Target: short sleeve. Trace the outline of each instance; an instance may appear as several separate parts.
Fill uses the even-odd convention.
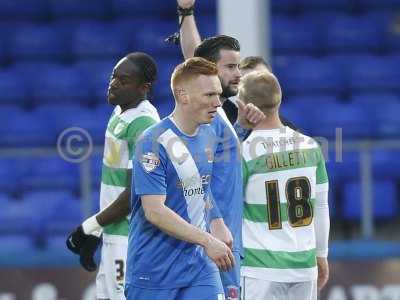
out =
[[[135,145],[138,138],[143,132],[145,130],[157,122],[153,117],[147,116],[141,116],[132,121],[129,125],[126,136],[128,144],[129,152],[129,158],[130,156],[131,158],[134,153],[135,149]]]
[[[133,160],[133,183],[135,194],[140,195],[165,195],[167,186],[166,181],[166,159],[167,157],[164,149],[154,138],[154,140],[148,136],[144,137],[143,136],[139,138],[135,152],[135,156]]]

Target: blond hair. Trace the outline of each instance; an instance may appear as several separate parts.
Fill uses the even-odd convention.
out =
[[[239,87],[239,98],[246,103],[252,103],[256,106],[267,115],[271,114],[278,110],[281,102],[282,94],[280,86],[278,81],[276,77],[271,73],[263,71],[257,72],[252,72],[242,77]]]
[[[201,75],[211,76],[213,75],[218,76],[218,70],[216,64],[207,60],[203,58],[198,57],[194,57],[188,59],[182,63],[176,66],[171,76],[171,88],[173,93],[176,99],[177,91],[182,83],[188,82]]]

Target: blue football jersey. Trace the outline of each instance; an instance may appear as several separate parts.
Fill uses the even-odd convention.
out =
[[[233,127],[229,121],[223,109],[219,107],[218,113],[211,124],[217,137],[217,146],[214,161],[211,184],[211,190],[215,201],[223,218],[225,223],[230,230],[234,240],[233,250],[242,252],[242,225],[243,203],[243,191],[242,172],[240,146],[238,137]]]
[[[146,130],[137,142],[135,158],[133,162],[132,197],[131,195],[132,212],[129,236],[126,283],[137,287],[157,289],[204,285],[204,279],[214,272],[218,272],[216,265],[209,259],[202,247],[175,238],[165,233],[146,220],[140,198],[141,195],[166,195],[165,205],[194,226],[206,230],[206,217],[207,201],[215,151],[215,133],[210,125],[201,125],[194,136],[187,136],[179,130],[170,118],[165,118],[159,123]]]

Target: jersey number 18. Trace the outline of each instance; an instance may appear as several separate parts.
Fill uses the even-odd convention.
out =
[[[311,188],[309,180],[307,177],[295,177],[287,180],[285,189],[285,193],[287,201],[287,207],[286,207],[289,224],[293,227],[298,227],[307,226],[311,224],[313,217],[313,211],[310,196],[311,198]],[[266,196],[269,230],[282,229],[282,219],[278,180],[272,180],[270,181],[265,181]]]

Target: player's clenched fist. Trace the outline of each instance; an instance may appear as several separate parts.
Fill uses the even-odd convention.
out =
[[[92,272],[97,269],[97,265],[94,259],[94,255],[97,249],[100,244],[101,240],[99,237],[89,234],[85,234],[83,230],[82,226],[79,226],[69,235],[66,241],[67,248],[74,253],[79,255],[80,259],[80,263],[85,270]]]
[[[224,271],[227,271],[232,268],[235,262],[233,255],[231,251],[227,245],[211,235],[212,234],[207,234],[207,240],[204,245],[203,245],[207,255],[214,261],[218,268]]]
[[[238,121],[242,127],[249,129],[251,129],[255,126],[261,121],[265,119],[265,114],[257,107],[254,104],[250,103],[245,104],[242,100],[238,99],[237,101],[238,107]]]
[[[193,6],[195,2],[195,0],[177,0],[178,6],[182,8],[189,8]]]

